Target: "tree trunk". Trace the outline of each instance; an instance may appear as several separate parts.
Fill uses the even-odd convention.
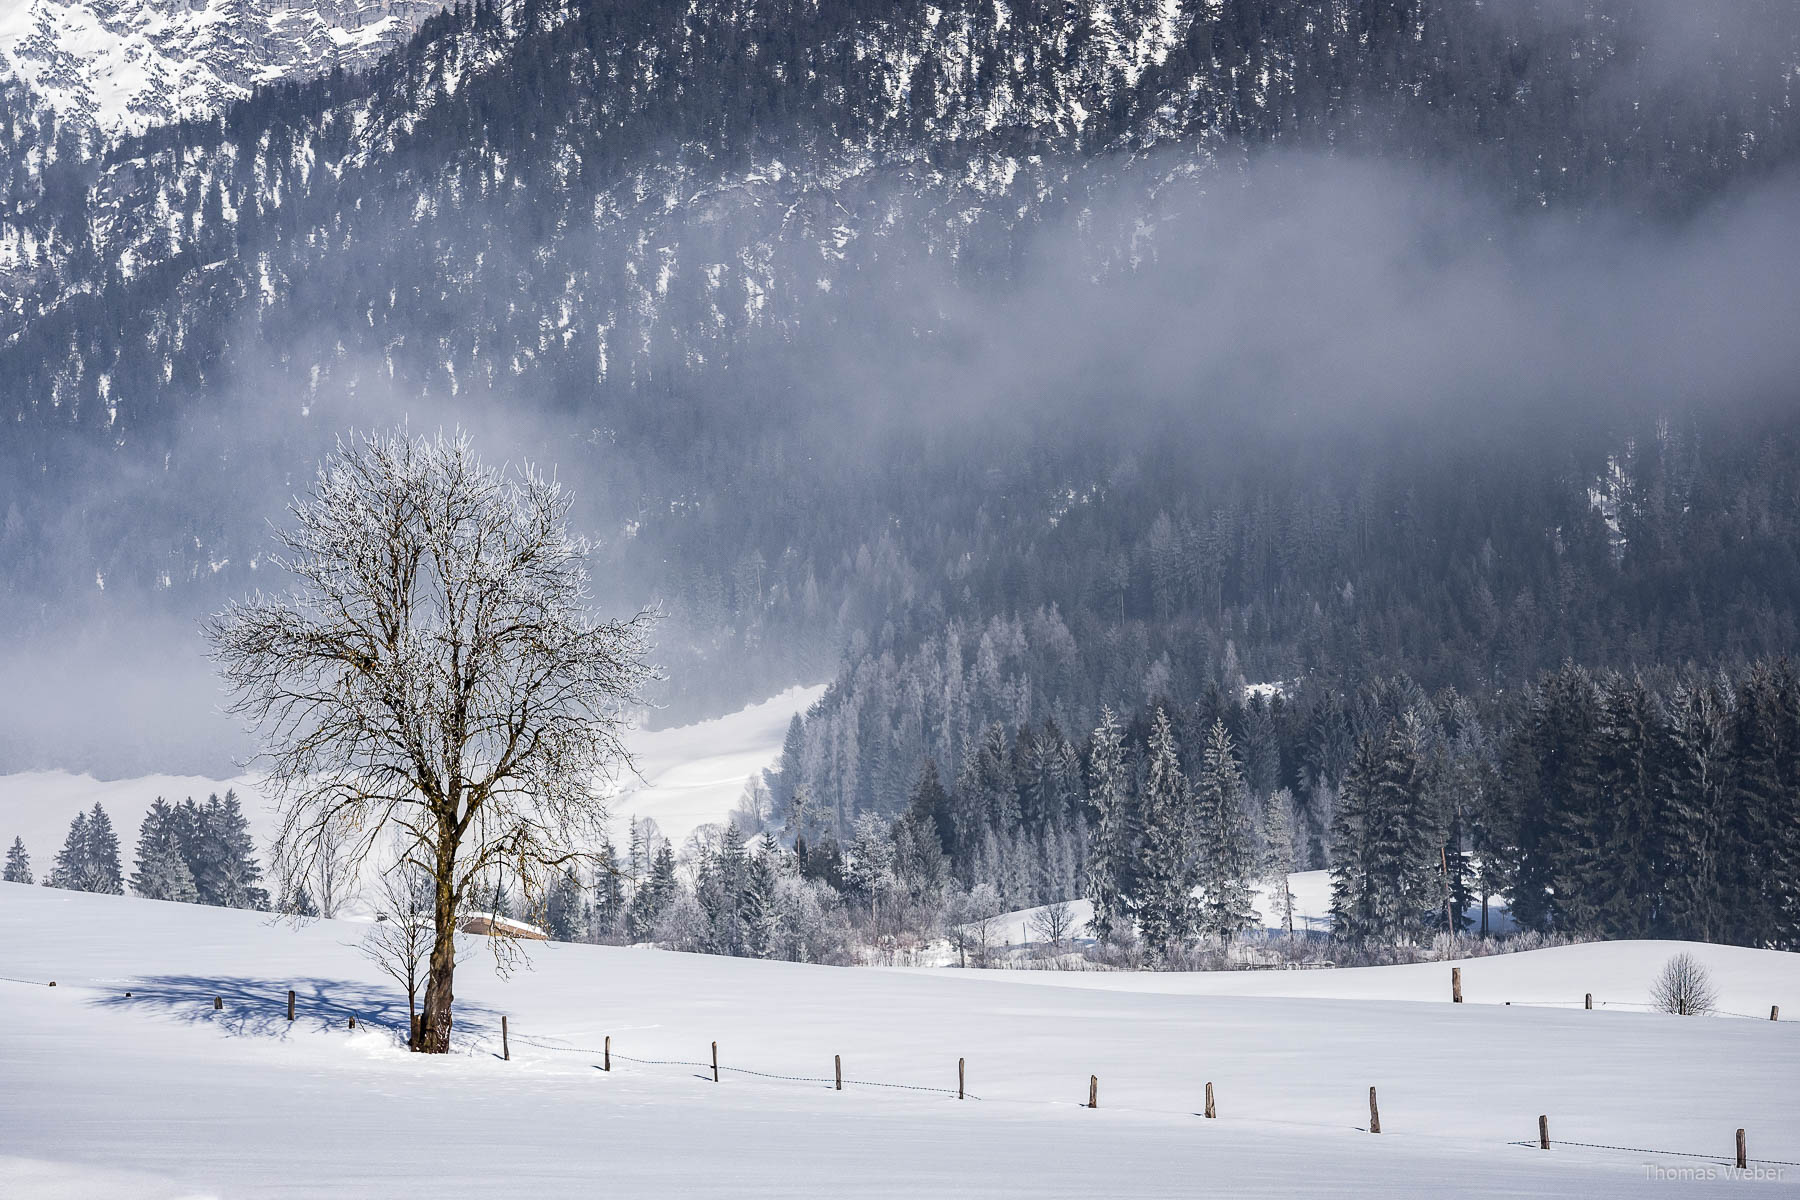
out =
[[[439,852],[434,905],[434,938],[430,956],[421,1019],[418,1051],[425,1053],[449,1053],[452,1022],[453,978],[455,963],[456,904],[452,888],[454,853]]]

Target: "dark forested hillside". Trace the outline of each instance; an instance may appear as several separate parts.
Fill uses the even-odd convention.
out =
[[[954,769],[961,747],[907,727],[901,694],[967,695],[969,728],[1050,717],[1084,729],[1098,709],[1230,682],[1408,672],[1428,686],[1507,690],[1565,659],[1622,667],[1780,653],[1794,646],[1796,484],[1791,350],[1771,332],[1792,309],[1790,191],[1800,19],[1775,0],[1702,7],[1623,0],[1008,5],[643,3],[453,7],[372,71],[268,88],[222,115],[99,146],[57,132],[47,114],[0,117],[0,416],[0,605],[25,644],[165,613],[177,623],[257,581],[264,525],[332,437],[353,426],[463,422],[494,449],[556,462],[600,541],[607,601],[663,600],[671,719],[839,672],[816,736],[897,741]],[[17,732],[0,735],[9,758],[39,753]]]

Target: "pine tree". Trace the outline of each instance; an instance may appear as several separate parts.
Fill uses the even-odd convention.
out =
[[[624,883],[616,849],[608,838],[602,843],[595,869],[595,879],[589,926],[591,937],[602,940],[616,937],[623,931],[626,906]]]
[[[788,723],[787,736],[781,740],[781,758],[776,769],[769,773],[769,792],[773,794],[777,817],[789,812],[794,800],[794,790],[799,787],[799,773],[801,769],[801,755],[806,751],[806,724],[797,711]]]
[[[1108,942],[1131,929],[1132,914],[1129,900],[1134,884],[1132,868],[1136,849],[1132,806],[1122,738],[1111,708],[1102,707],[1101,723],[1095,731],[1090,761],[1090,802],[1097,816],[1085,880],[1086,893],[1093,906],[1092,931],[1100,942]]]
[[[1245,790],[1231,738],[1222,721],[1215,721],[1207,735],[1201,771],[1193,787],[1195,818],[1194,842],[1195,860],[1194,882],[1199,890],[1196,911],[1196,932],[1226,943],[1254,924],[1251,882],[1257,872],[1251,833],[1245,814]]]
[[[1716,684],[1704,682],[1677,688],[1669,706],[1667,750],[1663,770],[1668,797],[1664,849],[1668,879],[1661,925],[1667,936],[1704,941],[1721,940],[1726,919],[1721,886],[1721,854],[1731,781],[1731,736],[1727,698]]]
[[[1141,807],[1145,829],[1136,902],[1139,929],[1155,961],[1166,962],[1191,940],[1194,929],[1194,908],[1190,894],[1194,882],[1193,817],[1188,786],[1181,769],[1174,734],[1165,710],[1156,708],[1147,750],[1147,765]]]
[[[133,890],[144,898],[190,903],[195,902],[198,895],[191,870],[182,855],[174,821],[174,810],[159,796],[147,812],[140,828],[136,867],[131,880]]]
[[[553,885],[545,902],[544,915],[545,930],[553,940],[570,942],[579,940],[586,926],[586,915],[582,910],[582,887],[574,869],[567,867]]]
[[[760,844],[749,855],[740,906],[740,922],[744,932],[744,953],[750,957],[766,959],[772,956],[779,939],[780,914],[776,902],[776,877],[766,845]]]
[[[87,890],[84,885],[88,874],[87,859],[89,844],[86,813],[78,812],[72,820],[64,845],[57,856],[47,881],[50,886],[70,890]]]
[[[90,813],[87,828],[88,843],[87,860],[91,884],[86,890],[106,894],[123,895],[124,886],[118,839],[109,817],[97,801]]]
[[[1294,798],[1287,788],[1279,788],[1268,796],[1264,808],[1262,875],[1268,885],[1275,910],[1270,916],[1279,919],[1291,939],[1293,932],[1293,907],[1295,898],[1291,889],[1290,878],[1295,869],[1294,842]]]
[[[1639,680],[1607,674],[1592,688],[1593,724],[1585,748],[1562,767],[1555,819],[1557,857],[1552,871],[1557,927],[1568,932],[1607,937],[1644,937],[1658,907],[1650,871],[1661,814],[1659,747],[1661,724],[1652,697]]]
[[[927,759],[905,813],[895,824],[893,832],[893,868],[898,885],[914,903],[937,904],[949,880],[948,864],[940,838],[940,817],[947,822],[949,800],[940,783],[934,763]]]
[[[212,794],[198,812],[198,850],[194,863],[195,882],[202,902],[217,906],[244,909],[265,909],[268,904],[268,893],[257,884],[263,874],[255,857],[253,840],[235,792],[229,790],[221,797]]]
[[[1771,848],[1784,831],[1774,828],[1771,819],[1783,810],[1783,758],[1792,753],[1782,743],[1792,740],[1783,728],[1782,698],[1772,672],[1761,664],[1752,670],[1739,689],[1732,725],[1731,785],[1726,795],[1719,860],[1724,940],[1739,945],[1768,946],[1779,919],[1773,899],[1780,889]]]
[[[5,882],[32,884],[34,880],[30,867],[29,857],[21,837],[16,836],[13,844],[9,849],[6,859],[3,878]]]
[[[1410,708],[1399,720],[1390,721],[1384,735],[1362,737],[1345,782],[1334,837],[1332,907],[1334,935],[1348,941],[1404,942],[1441,923],[1444,892],[1439,870],[1441,834],[1435,815],[1423,744],[1423,722]]]
[[[628,934],[634,942],[650,940],[657,922],[677,895],[679,885],[676,877],[674,855],[671,847],[665,840],[656,852],[648,878],[632,898],[627,917]]]
[[[92,810],[77,815],[72,822],[63,850],[59,853],[50,880],[51,885],[71,890],[122,895],[123,887],[117,841],[110,820],[101,805],[96,803]]]
[[[1374,927],[1369,842],[1371,829],[1370,812],[1379,763],[1372,738],[1360,738],[1342,787],[1332,829],[1331,886],[1331,915],[1334,937],[1353,943],[1367,940]]]

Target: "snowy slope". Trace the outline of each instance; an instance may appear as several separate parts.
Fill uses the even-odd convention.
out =
[[[737,713],[679,728],[635,732],[628,738],[641,777],[612,802],[615,831],[622,837],[626,821],[633,817],[651,817],[678,846],[697,825],[724,820],[734,808],[748,775],[775,764],[790,717],[812,704],[824,690],[821,686],[793,688]],[[156,776],[110,781],[59,771],[37,771],[0,776],[0,847],[9,846],[14,836],[23,836],[39,879],[47,872],[75,814],[101,802],[111,818],[128,859],[145,811],[156,797],[177,801],[235,788],[261,847],[266,847],[276,827],[275,816],[262,801],[259,785],[253,778],[218,780],[192,776]]]
[[[1650,985],[1661,966],[1675,953],[1690,952],[1702,962],[1717,989],[1720,1014],[1766,1021],[1773,1004],[1792,1015],[1800,1012],[1800,956],[1750,948],[1667,941],[1604,942],[1442,962],[1319,970],[1242,970],[1211,972],[1099,972],[1003,969],[991,970],[925,970],[965,979],[974,977],[1005,982],[1108,991],[1129,991],[1183,996],[1320,998],[1342,1000],[1449,1002],[1451,967],[1462,970],[1465,1003],[1582,1009],[1590,992],[1598,1010],[1649,1011]]]
[[[407,37],[442,5],[420,0],[121,0],[0,0],[0,72],[17,75],[64,117],[86,120],[109,132],[144,129],[149,124],[214,114],[257,84],[322,75],[335,67],[364,68]]]
[[[611,805],[615,827],[633,818],[651,818],[678,848],[698,825],[723,821],[734,808],[750,776],[776,764],[791,717],[806,710],[823,694],[826,684],[794,688],[729,716],[677,728],[636,733],[630,742],[643,783],[626,787]]]
[[[499,980],[474,952],[457,978],[462,1052],[434,1061],[407,1056],[373,1022],[399,1020],[402,1000],[353,949],[359,926],[327,921],[297,929],[246,913],[0,885],[0,1080],[0,1171],[9,1195],[472,1196],[512,1195],[1133,1197],[1250,1196],[1643,1196],[1647,1167],[1720,1169],[1742,1125],[1754,1159],[1800,1163],[1800,1028],[1791,1023],[1387,1000],[1158,994],[1121,975],[1111,987],[1020,987],[982,976],[850,970],[581,946],[533,946],[532,969]],[[1481,991],[1552,968],[1570,978],[1649,975],[1668,947],[1624,944],[1484,960]],[[1741,952],[1773,999],[1800,1002],[1800,956]],[[957,1056],[966,1057],[972,1100],[854,1082],[954,1087]],[[1543,1112],[1557,1140],[1644,1149],[1522,1148]],[[1379,1086],[1383,1135],[1366,1134],[1368,1086]],[[1793,1194],[1797,1167],[1764,1164],[1788,1176],[1756,1194]],[[1207,1080],[1217,1087],[1219,1120],[1197,1116]],[[512,1061],[497,1057],[499,1015],[510,1017]],[[725,1073],[719,1085],[702,1066],[715,1039]],[[845,1092],[828,1087],[833,1053],[844,1055]],[[290,1027],[281,1012],[288,987],[299,992],[299,1019]],[[1099,1109],[1083,1108],[1090,1073],[1099,1076]],[[611,1035],[615,1070],[602,1073],[598,1048]],[[1321,972],[1323,987],[1359,977]]]

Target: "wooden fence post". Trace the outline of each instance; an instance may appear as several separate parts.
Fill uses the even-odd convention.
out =
[[[1540,1115],[1538,1122],[1540,1150],[1546,1150],[1550,1148],[1547,1119],[1547,1115]]]
[[[219,1011],[223,1009],[222,997],[219,996],[215,996],[214,1003],[214,1010]]]
[[[295,998],[296,994],[294,990],[290,989],[287,994],[287,1020],[291,1023],[295,1018]]]
[[[1381,1131],[1376,1088],[1372,1085],[1369,1090],[1370,1124],[1369,1132],[1378,1135]]]
[[[1453,966],[1451,973],[1452,996],[1453,1002],[1459,1004],[1463,1002],[1461,969]]]
[[[348,1029],[351,1031],[355,1031],[356,1027],[356,1017],[352,1014],[348,1019]]]
[[[1097,1075],[1090,1075],[1090,1085],[1088,1102],[1087,1106],[1091,1109],[1097,1108]]]
[[[501,1021],[501,1026],[503,1049],[503,1060],[510,1061],[510,1054],[508,1032],[508,1017],[502,1014]]]
[[[960,1101],[965,1098],[965,1059],[959,1056],[958,1065],[958,1082],[957,1097]]]
[[[1593,1006],[1593,997],[1592,993],[1586,993],[1585,995],[1584,1006],[1586,1010],[1592,1010]]]
[[[1747,1169],[1747,1156],[1746,1137],[1744,1128],[1739,1128],[1736,1132],[1735,1142],[1736,1146],[1736,1165],[1739,1170]]]
[[[1779,1017],[1779,1005],[1771,1005],[1770,1021],[1778,1021]]]
[[[842,1074],[841,1055],[834,1055],[834,1066],[835,1090],[842,1092],[843,1083]]]
[[[606,1035],[604,1043],[604,1052],[603,1070],[610,1072],[610,1035]]]
[[[1208,1119],[1216,1118],[1214,1087],[1212,1082],[1208,1081],[1205,1085],[1205,1096],[1204,1117]]]
[[[713,1082],[718,1083],[719,1079],[718,1050],[718,1045],[715,1040],[711,1044]]]

